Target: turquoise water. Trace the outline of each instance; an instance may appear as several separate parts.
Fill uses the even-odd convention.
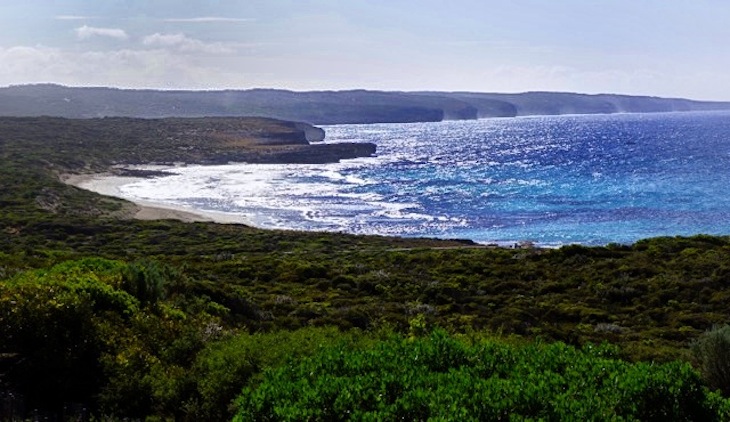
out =
[[[262,227],[447,238],[466,238],[481,242],[505,244],[529,240],[541,245],[630,243],[643,238],[669,235],[730,234],[730,112],[714,112],[513,118],[433,123],[326,126],[327,142],[350,141],[374,142],[378,147],[378,156],[328,165],[263,165],[193,166],[174,170],[178,176],[140,181],[121,189],[126,197],[242,214]]]

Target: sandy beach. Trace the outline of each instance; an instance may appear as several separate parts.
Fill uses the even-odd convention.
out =
[[[134,203],[137,208],[133,218],[141,220],[154,220],[171,219],[186,222],[213,222],[225,224],[243,224],[249,226],[253,226],[250,221],[240,215],[217,212],[196,210],[171,204],[159,203],[148,201],[133,200],[123,197],[120,188],[125,185],[143,179],[139,177],[120,176],[112,173],[100,173],[96,174],[71,174],[63,175],[59,178],[67,184],[103,195],[124,199]]]

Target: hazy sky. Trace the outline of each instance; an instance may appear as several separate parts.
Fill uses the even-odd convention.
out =
[[[730,101],[730,0],[330,0],[93,0],[26,0],[0,3],[0,85],[53,82],[67,85],[203,89],[270,87],[297,90],[329,89],[436,90],[448,91],[515,92],[538,90],[596,93],[607,92]]]

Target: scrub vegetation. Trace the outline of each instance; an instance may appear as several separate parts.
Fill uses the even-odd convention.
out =
[[[227,143],[213,148],[209,137],[184,138],[188,149],[174,148],[178,124],[195,126],[189,121],[114,119],[79,121],[46,118],[0,119],[0,391],[2,419],[20,419],[34,415],[66,418],[124,418],[158,420],[316,420],[349,419],[484,420],[503,418],[558,420],[729,420],[726,325],[730,316],[730,237],[649,238],[633,245],[570,246],[555,250],[485,248],[467,242],[259,230],[239,225],[130,220],[132,204],[65,185],[59,179],[61,174],[106,170],[115,163],[165,161],[212,162],[251,146]],[[271,130],[276,121],[248,120],[246,130]],[[147,132],[164,128],[174,135],[166,147]]]

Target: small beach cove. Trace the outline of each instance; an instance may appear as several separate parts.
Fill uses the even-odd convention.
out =
[[[137,200],[132,202],[136,207],[131,213],[133,218],[140,220],[159,220],[170,219],[185,222],[214,222],[224,224],[240,224],[252,226],[251,222],[241,216],[218,212],[209,212],[176,205]],[[66,184],[107,196],[126,199],[120,192],[120,187],[153,176],[142,177],[127,175],[122,175],[112,172],[107,173],[85,174],[64,174],[59,178]]]
[[[132,166],[131,170],[153,172],[147,178],[93,177],[76,185],[100,193],[121,197],[139,204],[190,213],[222,223],[239,223],[261,228],[336,232],[416,238],[467,239],[478,243],[512,247],[523,242],[540,247],[558,247],[571,244],[598,246],[611,243],[628,244],[650,237],[703,234],[722,235],[730,232],[730,201],[723,192],[730,183],[730,132],[726,112],[512,118],[457,122],[325,126],[329,142],[376,143],[378,155],[322,164],[262,163],[192,164],[176,167]],[[175,174],[158,178],[160,171]]]

